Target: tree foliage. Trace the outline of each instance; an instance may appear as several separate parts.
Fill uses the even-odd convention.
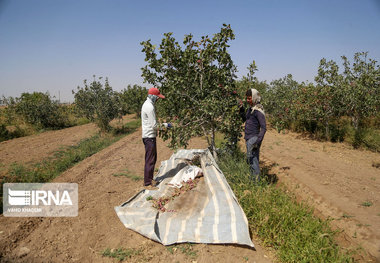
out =
[[[75,103],[79,110],[81,114],[90,120],[95,122],[102,131],[109,131],[110,127],[109,122],[115,118],[118,117],[120,109],[120,100],[118,94],[112,88],[109,84],[108,80],[106,77],[104,85],[101,81],[102,77],[99,77],[99,80],[96,80],[94,75],[94,80],[88,86],[87,80],[84,80],[84,88],[78,86],[77,92],[73,92],[75,100]]]
[[[313,132],[318,127],[322,126],[324,129],[324,134],[327,139],[332,139],[331,129],[335,124],[341,125],[342,119],[350,118],[355,131],[358,143],[354,143],[354,147],[360,144],[360,135],[365,122],[369,118],[379,118],[380,108],[380,69],[375,60],[367,58],[368,52],[359,52],[354,55],[354,60],[352,64],[345,56],[342,56],[343,64],[343,70],[340,69],[338,63],[332,60],[321,59],[318,70],[318,74],[315,78],[316,84],[308,83],[299,83],[292,79],[291,74],[281,79],[273,81],[268,88],[265,97],[264,105],[269,113],[269,119],[273,126],[280,130],[287,128],[293,125],[297,124],[299,128]]]
[[[15,116],[15,114],[19,115],[23,117],[25,121],[33,125],[44,128],[62,128],[68,126],[68,121],[67,116],[63,113],[63,109],[59,106],[58,102],[51,99],[49,93],[35,92],[31,93],[22,93],[20,97],[15,98],[11,97],[3,99],[8,108],[7,109],[8,114]]]
[[[138,116],[142,115],[141,114],[141,108],[147,96],[147,89],[138,85],[128,85],[127,89],[122,90],[119,94],[120,94],[120,98],[122,107],[122,114],[130,113],[134,113]]]
[[[194,136],[205,135],[211,148],[215,151],[215,132],[219,131],[224,134],[230,146],[236,145],[237,138],[239,138],[241,131],[241,123],[238,112],[237,94],[235,88],[235,78],[236,68],[228,52],[229,42],[235,38],[233,31],[229,25],[223,25],[220,32],[211,37],[203,35],[199,41],[195,41],[192,34],[185,35],[182,46],[177,42],[171,33],[166,33],[157,50],[150,40],[141,43],[147,64],[142,70],[142,76],[145,81],[159,88],[166,98],[158,103],[158,109],[162,118],[169,122],[175,123],[174,128],[169,132],[162,135],[164,139],[170,139],[171,147],[187,146],[189,139]]]
[[[268,84],[264,81],[259,81],[257,77],[253,75],[255,75],[258,70],[255,60],[253,60],[253,62],[247,67],[248,73],[239,80],[235,80],[236,89],[240,99],[245,99],[247,89],[251,89],[253,88],[257,90],[258,90],[261,95],[262,99],[262,101],[266,99],[265,95],[268,89]]]
[[[268,90],[266,94],[265,105],[266,110],[270,113],[270,117],[272,125],[279,131],[289,126],[289,122],[294,118],[294,113],[290,109],[291,105],[294,105],[295,99],[295,92],[298,88],[298,84],[293,78],[291,74],[288,74],[287,76],[281,79],[272,81]]]
[[[359,128],[361,119],[367,117],[373,117],[380,113],[380,67],[375,60],[367,58],[368,52],[359,52],[354,55],[354,61],[351,67],[348,59],[344,56],[342,56],[344,68],[342,86],[343,93],[342,97],[345,102],[347,115],[351,117],[355,128]]]

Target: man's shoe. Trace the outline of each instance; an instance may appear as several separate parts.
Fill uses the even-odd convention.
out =
[[[154,180],[153,179],[151,183],[152,185],[153,186],[155,187],[160,183]]]
[[[158,190],[158,187],[156,187],[152,185],[147,185],[149,186],[144,186],[144,189],[147,190]]]

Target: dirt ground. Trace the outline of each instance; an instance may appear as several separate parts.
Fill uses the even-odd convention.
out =
[[[198,253],[195,259],[179,251],[170,251],[165,247],[125,228],[119,220],[113,208],[128,199],[142,188],[142,181],[135,181],[122,176],[117,177],[112,175],[128,170],[128,173],[143,177],[144,152],[140,129],[68,170],[53,182],[74,182],[79,184],[79,212],[77,217],[69,218],[12,218],[0,216],[0,262],[116,262],[116,260],[101,256],[101,252],[108,248],[117,248],[122,247],[140,250],[141,254],[127,261],[130,262],[275,262],[272,252],[263,249],[256,238],[252,237],[257,251],[240,246],[196,244],[191,248]],[[346,145],[312,141],[291,133],[281,135],[270,129],[266,134],[262,148],[262,156],[263,166],[271,167],[270,173],[278,175],[279,182],[288,185],[300,200],[308,202],[314,206],[318,215],[325,218],[332,218],[332,224],[343,231],[339,240],[344,246],[356,248],[360,245],[368,254],[362,257],[359,261],[371,262],[380,261],[380,169],[373,167],[373,163],[380,163],[380,155],[367,151],[354,150]],[[96,132],[95,127],[90,124],[58,131],[53,131],[28,137],[11,140],[0,144],[0,160],[5,166],[14,161],[26,163],[40,160],[61,147],[73,144]],[[157,169],[161,161],[168,159],[173,152],[159,138]],[[201,139],[193,139],[188,148],[206,148],[206,142]],[[364,202],[371,206],[363,206]]]
[[[331,219],[331,225],[343,231],[339,237],[342,245],[353,248],[361,248],[365,251],[363,261],[371,261],[380,262],[380,169],[375,167],[380,161],[380,154],[363,150],[356,150],[346,144],[313,141],[294,133],[279,134],[272,130],[266,133],[262,149],[263,159],[267,166],[273,167],[271,171],[279,177],[279,181],[287,185],[296,195],[300,199],[312,205],[315,209],[316,214],[326,219]]]
[[[76,126],[60,130],[53,130],[29,136],[17,138],[11,140],[0,142],[0,178],[3,171],[6,172],[11,164],[15,162],[25,165],[31,164],[42,161],[52,155],[56,151],[71,146],[77,145],[82,140],[90,137],[96,134],[99,130],[94,123],[85,124],[85,125]],[[111,122],[111,125],[115,127],[134,119],[134,114],[124,116],[122,120],[115,120]]]
[[[0,261],[5,262],[116,262],[117,260],[101,256],[101,252],[108,248],[131,248],[142,251],[142,254],[127,261],[130,262],[248,262],[272,262],[270,253],[264,250],[257,241],[253,240],[256,246],[256,251],[248,248],[236,246],[196,244],[192,249],[198,253],[195,259],[183,253],[178,249],[172,253],[164,246],[148,239],[124,227],[114,211],[114,207],[124,202],[137,193],[142,187],[142,181],[134,181],[125,177],[117,177],[112,175],[128,170],[128,173],[143,177],[144,149],[141,138],[141,130],[138,130],[98,153],[81,162],[61,175],[53,182],[74,182],[79,184],[79,212],[77,217],[71,218],[18,218],[0,217]],[[168,159],[173,153],[162,140],[158,140],[158,167],[161,161]],[[194,139],[190,144],[190,148],[206,148],[205,140]],[[25,145],[15,146],[21,150]]]

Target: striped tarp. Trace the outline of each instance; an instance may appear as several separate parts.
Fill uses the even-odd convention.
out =
[[[180,150],[172,155],[170,159],[162,162],[158,173],[154,179],[159,182],[159,190],[143,190],[121,205],[116,207],[115,210],[124,226],[165,245],[184,242],[201,243],[229,243],[246,245],[254,247],[249,235],[247,219],[235,196],[221,171],[217,165],[209,150],[195,149],[191,150]],[[152,202],[146,199],[150,196],[157,198],[169,195],[173,192],[173,188],[167,184],[175,174],[188,165],[183,159],[192,159],[195,154],[200,154],[201,165],[204,176],[195,188],[173,201],[170,211],[160,212],[152,206]]]

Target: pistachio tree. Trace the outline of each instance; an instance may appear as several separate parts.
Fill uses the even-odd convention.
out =
[[[48,92],[44,93],[40,92],[27,93],[22,93],[20,97],[15,98],[11,97],[2,99],[7,106],[6,115],[11,118],[15,118],[17,115],[22,117],[26,122],[41,128],[63,128],[69,126],[67,115],[65,115],[62,108],[57,101],[53,99]]]
[[[342,95],[344,94],[343,87],[343,78],[339,71],[339,67],[337,63],[333,60],[327,61],[325,58],[321,58],[318,70],[318,74],[315,78],[317,85],[315,88],[315,94],[308,94],[312,96],[314,95],[317,102],[315,106],[315,111],[317,118],[324,124],[325,128],[326,137],[330,138],[329,124],[333,121],[339,118],[344,115],[345,111],[344,103]]]
[[[138,85],[128,85],[126,89],[123,89],[119,94],[119,98],[120,96],[122,110],[121,111],[122,114],[130,113],[134,113],[138,117],[140,117],[141,113],[141,108],[147,96],[147,92],[148,92],[146,88]]]
[[[324,117],[326,124],[334,118],[345,116],[351,117],[352,123],[355,130],[355,136],[360,134],[364,119],[370,117],[374,117],[379,113],[380,101],[380,69],[376,61],[367,57],[368,52],[357,52],[354,56],[354,60],[352,64],[345,56],[342,56],[344,71],[340,74],[338,64],[334,61],[327,61],[322,59],[318,70],[318,74],[315,79],[317,83],[318,94],[318,98],[322,98],[321,102],[318,106],[322,107],[320,111]]]
[[[104,85],[101,81],[102,77],[99,77],[99,80],[96,80],[94,75],[94,79],[89,85],[87,81],[88,80],[84,80],[84,87],[78,87],[76,92],[72,91],[74,95],[75,100],[75,104],[81,114],[90,120],[96,123],[99,128],[103,131],[109,131],[111,127],[109,123],[110,121],[119,116],[120,106],[120,100],[118,95],[112,88],[109,83],[106,77]]]
[[[266,104],[265,102],[266,109],[270,116],[268,118],[271,123],[277,130],[279,132],[289,127],[290,123],[295,117],[293,113],[290,109],[296,100],[295,93],[298,88],[299,84],[294,80],[291,74],[289,74],[285,77],[277,80],[272,81],[268,90],[266,94]]]
[[[354,60],[351,66],[350,61],[344,56],[342,56],[344,69],[342,76],[343,80],[342,87],[343,92],[342,97],[344,101],[346,115],[351,117],[353,125],[357,131],[363,118],[376,116],[380,110],[380,68],[376,61],[367,57],[369,52],[357,52],[354,56]]]
[[[241,132],[241,122],[238,111],[237,93],[235,89],[236,68],[228,51],[230,41],[236,38],[230,25],[224,24],[219,33],[214,34],[213,37],[203,36],[197,42],[191,34],[185,36],[182,44],[176,41],[172,33],[165,33],[160,46],[153,45],[150,39],[141,43],[147,64],[142,69],[142,76],[146,82],[158,87],[167,98],[158,102],[159,116],[167,121],[174,123],[174,128],[165,133],[161,134],[164,140],[170,139],[170,146],[174,148],[182,146],[186,147],[191,137],[206,135],[209,146],[216,157],[215,138],[216,131],[224,134],[228,146],[235,147]]]

